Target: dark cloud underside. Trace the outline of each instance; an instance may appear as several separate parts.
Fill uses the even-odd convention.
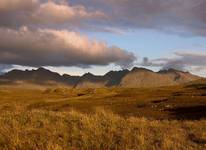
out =
[[[118,28],[122,28],[123,30],[128,29],[137,29],[146,28],[160,30],[170,32],[174,32],[178,34],[194,34],[199,35],[206,36],[206,10],[205,12],[206,4],[206,0],[105,0],[77,0],[71,1],[75,4],[82,4],[94,10],[100,10],[109,16],[110,20],[105,24],[111,26]]]

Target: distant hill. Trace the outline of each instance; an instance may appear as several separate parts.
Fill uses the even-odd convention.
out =
[[[28,83],[42,85],[53,85],[60,84],[69,86],[73,87],[76,84],[80,77],[76,76],[65,75],[61,76],[61,75],[55,72],[53,72],[44,68],[39,68],[36,70],[24,70],[26,71],[18,70],[13,70],[5,74],[0,76],[0,83],[3,84],[15,84]]]
[[[126,76],[122,78],[122,80],[120,84],[121,87],[153,87],[168,86],[180,84],[185,83],[196,80],[198,80],[200,77],[193,75],[188,72],[184,72],[172,69],[167,70],[163,70],[156,73],[156,72],[142,68],[134,68],[133,70],[129,72]]]
[[[119,86],[120,83],[122,78],[128,73],[129,73],[129,70],[124,70],[120,71],[111,71],[107,73],[103,76],[96,76],[90,73],[87,73],[82,76],[78,82],[76,86],[78,88],[86,88],[93,87],[91,88],[100,87],[106,87]]]
[[[153,87],[166,86],[175,85],[179,84],[186,83],[197,80],[201,78],[192,74],[188,72],[179,71],[174,69],[162,70],[158,72],[154,72],[150,70],[144,68],[140,68],[135,67],[131,71],[127,70],[115,71],[111,71],[102,76],[97,76],[90,73],[87,73],[82,76],[71,76],[66,74],[62,75],[51,71],[44,68],[40,68],[36,70],[24,70],[26,71],[18,70],[13,70],[0,76],[0,84],[19,84],[26,83],[38,85],[63,85],[71,87],[82,88],[89,88],[112,87],[128,87],[132,88],[139,87]]]

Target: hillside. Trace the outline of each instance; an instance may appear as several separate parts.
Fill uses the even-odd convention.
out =
[[[18,70],[13,70],[0,76],[0,85],[11,84],[32,84],[45,86],[46,85],[62,85],[70,87],[83,88],[91,88],[114,87],[150,87],[154,87],[167,86],[176,85],[193,81],[200,79],[200,77],[193,75],[188,72],[184,72],[172,69],[159,71],[160,72],[154,72],[150,70],[143,68],[138,68],[134,67],[131,71],[127,70],[115,71],[111,71],[102,76],[97,76],[90,73],[87,73],[82,76],[71,76],[66,74],[62,75],[43,68],[40,68],[36,70],[24,70],[26,71]]]
[[[123,70],[121,71],[111,71],[107,73],[103,76],[96,76],[90,73],[87,73],[83,75],[77,83],[76,87],[79,88],[95,88],[108,87],[119,86],[120,83],[123,77],[128,73],[129,73],[129,70]]]
[[[79,79],[79,77],[77,76],[64,75],[62,76],[59,74],[55,72],[53,72],[44,68],[39,68],[36,70],[24,70],[26,71],[18,70],[13,70],[0,76],[0,83],[3,84],[23,84],[27,83],[41,85],[56,85],[60,84],[65,85],[72,87],[74,86]]]
[[[121,87],[152,87],[169,86],[176,85],[189,82],[192,81],[198,80],[200,78],[187,72],[178,71],[173,69],[165,70],[157,72],[158,73],[142,68],[135,68],[127,74],[122,80],[120,84]]]

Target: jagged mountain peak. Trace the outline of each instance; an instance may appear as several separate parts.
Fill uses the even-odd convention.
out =
[[[87,73],[86,73],[81,77],[88,77],[95,76],[95,75],[89,72]]]
[[[135,67],[130,71],[133,72],[141,71],[146,72],[153,72],[153,71],[145,68],[139,67]]]
[[[163,69],[158,72],[159,73],[164,73],[162,74],[167,73],[189,73],[189,72],[176,69],[172,68],[167,68],[169,69]]]
[[[52,83],[68,85],[72,87],[84,87],[88,88],[120,86],[123,87],[149,87],[166,86],[180,84],[185,83],[199,79],[200,78],[189,73],[173,69],[162,70],[158,72],[154,72],[148,69],[135,67],[130,71],[129,70],[111,71],[102,76],[98,76],[91,73],[86,73],[82,76],[72,76],[67,74],[61,75],[57,73],[41,67],[35,70],[27,70],[23,71],[21,70],[16,70],[16,69],[4,74],[5,75],[0,75],[0,84],[4,83],[1,81],[7,81],[11,82],[20,81],[30,82],[36,84],[43,84]]]
[[[124,73],[128,73],[130,71],[128,69],[124,69],[125,70],[114,71],[110,71],[108,72],[103,76],[107,77],[105,76],[110,76],[116,74]]]
[[[39,67],[38,69],[32,71],[46,72],[51,72],[51,71],[43,67]]]

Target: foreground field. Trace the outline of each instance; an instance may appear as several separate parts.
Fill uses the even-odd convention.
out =
[[[197,83],[183,86],[167,87],[147,89],[110,88],[96,89],[73,89],[54,87],[50,88],[30,87],[24,88],[12,86],[0,86],[0,149],[5,150],[160,150],[199,150],[206,149],[206,84],[202,84]]]
[[[126,119],[116,115],[102,111],[97,112],[91,115],[78,113],[73,111],[69,112],[55,112],[39,110],[28,111],[21,108],[17,108],[12,111],[6,111],[0,114],[0,149],[5,150],[161,150],[202,150],[206,148],[206,120],[192,121],[160,121],[150,120],[143,118],[138,118],[130,117]]]

